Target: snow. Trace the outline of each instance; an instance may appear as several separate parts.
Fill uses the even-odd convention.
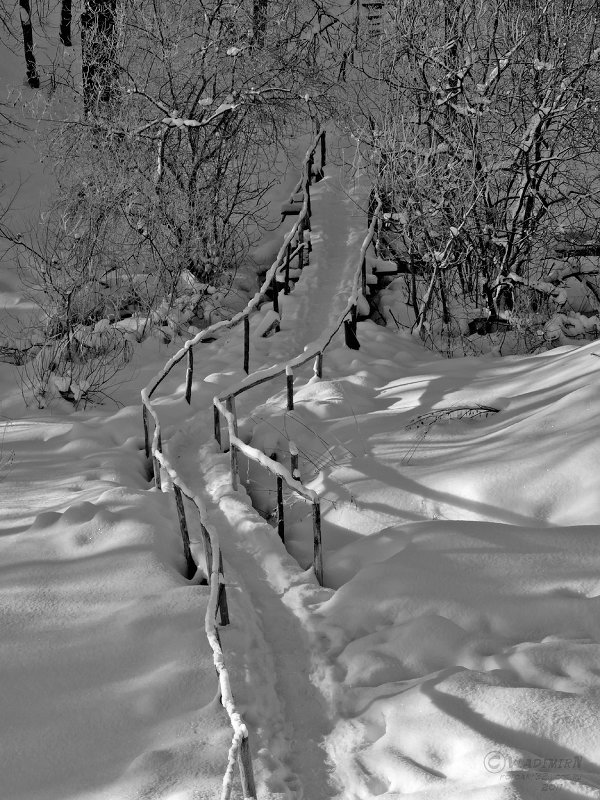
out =
[[[281,331],[265,339],[259,334],[274,312],[257,294],[251,301],[251,376],[242,373],[243,327],[225,320],[181,346],[150,339],[136,347],[130,373],[112,392],[115,402],[77,412],[59,399],[43,413],[24,407],[14,366],[0,363],[0,595],[3,692],[0,698],[0,794],[8,800],[192,800],[241,794],[234,756],[247,729],[260,800],[367,800],[411,795],[423,800],[534,800],[550,792],[560,800],[600,796],[600,583],[598,394],[600,378],[597,341],[527,357],[443,359],[428,353],[414,337],[365,321],[358,324],[359,351],[347,350],[339,323],[359,294],[368,188],[334,167],[314,188],[310,260],[290,295],[280,294]],[[229,455],[212,441],[213,399],[236,395],[238,433],[222,439],[239,449],[241,489],[232,490]],[[218,573],[208,588],[200,524],[207,528],[215,555],[222,549],[231,625],[214,627]],[[162,492],[153,488],[144,452],[140,389],[162,431]],[[305,499],[285,490],[285,547],[270,520],[275,504],[275,473],[293,486],[298,482],[287,465],[296,452]],[[198,573],[187,581],[172,487],[174,479],[181,484]],[[314,576],[311,501],[321,501],[325,587]],[[19,288],[11,264],[3,263],[2,305],[19,306]],[[270,266],[281,247],[281,237],[256,250],[257,261]],[[188,348],[195,354],[191,406],[184,402]],[[285,375],[294,372],[294,409],[287,410]],[[322,380],[315,375],[311,360],[324,350]],[[83,339],[101,336],[103,325],[80,331]],[[21,149],[11,177],[28,163]],[[331,137],[333,153],[345,146]]]

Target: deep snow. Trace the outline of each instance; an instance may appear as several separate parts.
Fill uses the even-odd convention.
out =
[[[172,375],[157,397],[169,459],[203,500],[222,539],[232,625],[220,631],[236,699],[249,729],[260,798],[351,799],[411,795],[428,800],[493,800],[552,796],[565,800],[599,796],[600,632],[598,625],[599,561],[596,405],[600,349],[596,343],[523,358],[442,360],[411,339],[366,322],[359,324],[360,351],[347,350],[340,333],[325,355],[323,380],[312,379],[309,365],[297,373],[294,412],[285,412],[285,380],[248,392],[238,404],[242,439],[287,462],[290,439],[299,447],[302,479],[322,497],[325,587],[319,588],[311,571],[310,508],[290,497],[286,501],[286,551],[266,517],[274,510],[274,480],[249,464],[242,471],[248,492],[232,493],[228,475],[229,458],[212,443],[212,397],[243,377],[239,329],[198,350],[192,407],[183,402],[184,369]],[[219,796],[231,735],[202,624],[209,590],[186,578],[172,494],[151,489],[143,448],[139,391],[175,350],[152,338],[137,350],[127,381],[111,390],[122,406],[74,412],[60,401],[44,412],[25,410],[13,366],[0,364],[0,410],[5,420],[0,461],[1,599],[0,797],[9,800],[190,800]],[[345,305],[366,225],[364,185],[344,168],[354,160],[351,146],[336,151],[326,179],[315,187],[311,261],[293,293],[283,298],[281,333],[252,340],[251,370],[292,358],[321,333]],[[19,305],[19,289],[9,264],[1,264],[4,305]],[[10,173],[22,179],[28,152],[25,146]],[[275,238],[255,254],[267,262]],[[201,562],[198,530],[191,521],[194,548]],[[29,187],[46,185],[35,169]],[[26,205],[38,196],[32,187]]]

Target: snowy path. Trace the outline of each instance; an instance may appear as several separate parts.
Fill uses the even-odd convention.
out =
[[[232,579],[241,592],[237,598],[241,619],[233,620],[230,628],[222,630],[222,641],[229,658],[236,699],[244,710],[244,717],[252,732],[256,767],[263,772],[265,797],[281,795],[299,800],[323,800],[338,794],[330,783],[330,769],[321,746],[333,727],[323,697],[310,678],[316,666],[310,653],[316,645],[303,623],[307,613],[306,606],[330,596],[301,573],[289,557],[270,526],[255,520],[255,512],[233,495],[223,509],[213,507],[212,522],[220,530],[228,572],[228,584]],[[203,473],[208,486],[207,501],[214,501],[220,492],[213,493],[218,465],[213,464],[210,455],[200,455],[197,466]],[[220,466],[227,470],[227,462]]]
[[[314,384],[297,375],[295,411],[286,414],[282,383],[263,386],[238,404],[241,435],[266,452],[286,451],[289,437],[301,446],[303,478],[322,496],[326,583],[337,590],[319,589],[299,565],[310,565],[310,539],[301,502],[286,508],[286,541],[297,562],[286,553],[272,528],[249,507],[247,496],[229,489],[228,456],[216,454],[214,444],[191,448],[189,430],[173,444],[186,470],[206,491],[245,610],[238,629],[227,633],[237,667],[237,691],[245,699],[247,719],[256,733],[257,762],[266,794],[313,800],[335,796],[345,800],[398,799],[410,794],[425,800],[534,800],[550,792],[561,800],[598,797],[600,774],[598,748],[600,639],[597,618],[600,549],[596,435],[597,345],[527,358],[443,360],[426,352],[414,341],[366,322],[359,326],[360,351],[347,351],[340,336],[326,354],[324,379]],[[325,180],[316,192],[312,263],[285,304],[281,333],[257,344],[254,359],[265,365],[294,355],[327,326],[357,263],[353,257],[365,228],[351,201]],[[202,388],[226,388],[240,373],[216,374]],[[273,509],[272,490],[265,481],[263,511]],[[207,440],[211,420],[196,419]],[[466,406],[475,413],[460,420],[455,412]],[[496,408],[492,415],[479,414],[481,404]]]
[[[227,585],[234,586],[237,603],[243,611],[243,624],[235,620],[221,635],[229,659],[235,695],[254,737],[255,770],[263,781],[263,791],[301,800],[324,800],[339,793],[331,778],[332,769],[322,747],[333,726],[327,702],[317,685],[314,673],[322,669],[318,638],[311,634],[310,607],[329,598],[330,592],[319,588],[310,574],[304,573],[285,551],[271,526],[265,523],[237,497],[230,498],[229,507],[238,506],[229,516],[218,504],[220,489],[213,495],[212,456],[198,457],[198,441],[210,439],[210,415],[201,412],[190,427],[169,439],[169,453],[186,482],[201,492],[208,486],[207,502],[213,504],[214,524],[220,533],[226,565]],[[312,260],[291,295],[281,298],[283,310],[281,333],[257,344],[263,363],[279,361],[297,354],[327,328],[345,306],[355,274],[358,254],[367,224],[361,195],[349,196],[336,178],[328,178],[313,188]],[[207,385],[197,379],[193,405],[202,410],[207,392],[216,382],[222,389],[227,384],[211,374]],[[206,375],[215,367],[207,348],[203,364]],[[217,469],[226,469],[227,457],[216,456]],[[263,398],[278,388],[277,384],[264,387]],[[242,533],[243,521],[253,529],[251,534]],[[256,403],[259,398],[254,391],[251,402]],[[198,479],[198,471],[205,473],[203,481]],[[252,408],[245,400],[240,406]]]
[[[311,239],[313,250],[310,267],[305,270],[296,291],[297,305],[292,313],[287,313],[285,305],[281,329],[283,334],[287,334],[294,347],[294,354],[301,352],[302,348],[316,339],[321,332],[328,328],[345,308],[355,275],[360,247],[366,233],[366,200],[369,191],[352,187],[351,178],[343,180],[340,174],[335,173],[312,189],[313,209]]]

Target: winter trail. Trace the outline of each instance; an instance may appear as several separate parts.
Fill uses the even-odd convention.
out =
[[[311,572],[304,572],[285,550],[274,529],[254,513],[244,492],[232,494],[227,475],[228,456],[217,455],[212,441],[198,451],[198,443],[212,428],[205,408],[189,427],[169,439],[169,451],[185,481],[203,494],[221,538],[228,586],[241,621],[233,615],[231,627],[222,629],[223,646],[228,658],[234,692],[252,736],[251,743],[259,783],[267,792],[266,797],[289,797],[295,800],[319,800],[340,795],[330,776],[333,770],[321,745],[333,728],[327,701],[316,684],[323,667],[318,638],[312,631],[310,608],[331,596],[330,590],[319,588]],[[345,192],[338,177],[327,178],[313,187],[312,256],[292,294],[284,298],[281,332],[265,341],[269,348],[264,363],[275,363],[294,356],[326,329],[345,306],[355,273],[357,256],[365,230],[364,198],[356,191]],[[251,401],[237,403],[241,419],[259,399],[253,392]],[[277,382],[264,386],[264,397],[281,388]]]

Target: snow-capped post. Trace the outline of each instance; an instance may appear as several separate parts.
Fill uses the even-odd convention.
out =
[[[316,355],[313,369],[314,375],[318,378],[322,378],[323,356],[323,352],[321,351]]]
[[[283,543],[285,541],[284,509],[283,494],[283,478],[278,474],[276,478],[277,490],[277,528],[279,537]]]
[[[240,747],[238,753],[238,763],[243,796],[244,800],[256,800],[256,791],[249,745],[248,734],[247,731],[240,743]]]
[[[187,359],[186,380],[185,399],[188,404],[192,403],[191,402],[192,380],[193,378],[193,351],[190,346],[187,351]]]
[[[313,564],[316,578],[319,585],[323,586],[323,571],[322,554],[320,502],[317,498],[313,504],[313,537],[314,547]]]
[[[214,435],[215,439],[218,444],[220,450],[222,450],[221,432],[220,425],[220,413],[217,404],[213,400],[213,408],[214,430]]]
[[[230,463],[232,486],[233,491],[237,491],[238,485],[238,468],[237,451],[236,446],[232,443],[230,435]],[[238,433],[237,419],[234,396],[228,396],[226,402],[226,407],[228,412],[232,415],[232,419],[228,421],[230,433],[237,437]]]
[[[196,571],[196,565],[191,553],[189,535],[182,492],[177,483],[173,481],[173,489],[175,497],[177,511],[183,543],[184,553],[186,564],[186,576],[188,580],[192,578]]]
[[[293,392],[294,378],[293,371],[292,367],[288,365],[286,368],[286,377],[287,399],[287,410],[290,411],[294,409],[294,399]]]
[[[289,441],[290,461],[291,468],[290,469],[292,476],[295,480],[300,480],[299,465],[299,455],[297,447],[293,441]]]
[[[35,59],[30,6],[29,0],[19,0],[21,25],[22,29],[25,59],[26,63],[26,71],[28,83],[31,88],[39,88],[40,84],[40,80]]]
[[[219,550],[219,570],[218,577],[219,581],[218,604],[220,619],[220,625],[223,626],[229,625],[230,621],[228,610],[228,607],[224,577],[222,553]]]
[[[249,317],[247,313],[244,317],[243,326],[244,324],[244,359],[243,368],[246,374],[249,374],[249,359],[250,337],[250,332]]]

